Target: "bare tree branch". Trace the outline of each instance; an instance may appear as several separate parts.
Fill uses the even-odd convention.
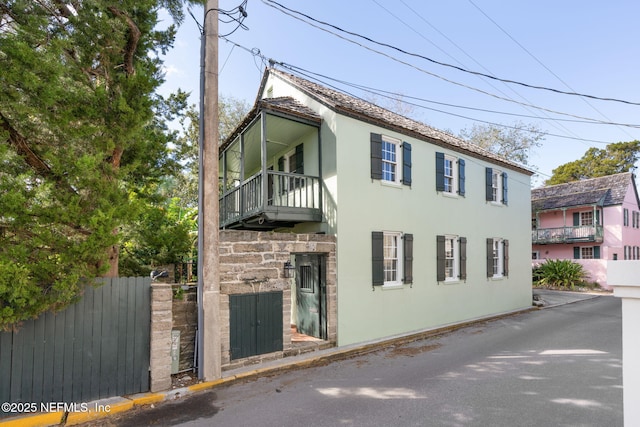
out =
[[[35,172],[41,177],[55,180],[54,175],[48,164],[41,159],[31,148],[28,142],[15,128],[11,126],[8,119],[0,112],[0,128],[8,132],[9,136],[7,142],[14,147],[16,151]]]
[[[141,34],[140,30],[132,19],[117,8],[111,6],[107,9],[116,16],[124,19],[129,29],[129,36],[124,54],[124,68],[128,76],[135,75],[135,70],[133,60]]]

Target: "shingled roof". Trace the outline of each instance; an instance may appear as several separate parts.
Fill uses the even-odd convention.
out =
[[[269,73],[291,84],[314,99],[336,112],[345,115],[422,140],[463,153],[467,155],[485,160],[490,160],[525,174],[532,175],[532,171],[521,165],[490,152],[474,144],[420,122],[405,117],[366,101],[282,71],[274,68],[268,68],[262,82],[259,94],[263,93]]]
[[[630,184],[633,185],[635,190],[635,183],[631,172],[630,172],[571,182],[569,183],[550,186],[533,189],[531,193],[532,211],[538,211],[590,205],[608,206],[617,205],[622,204]]]

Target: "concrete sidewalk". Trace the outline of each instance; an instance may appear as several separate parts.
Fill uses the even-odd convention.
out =
[[[157,393],[144,393],[123,397],[115,397],[86,403],[82,406],[67,408],[70,412],[60,411],[23,415],[0,420],[0,427],[35,427],[61,425],[77,425],[128,411],[136,407],[178,399],[201,391],[287,370],[302,369],[375,351],[385,347],[407,343],[435,336],[466,327],[481,321],[487,321],[542,308],[550,308],[608,295],[608,293],[589,293],[534,289],[533,294],[538,296],[545,304],[541,307],[534,307],[468,321],[463,323],[436,328],[358,344],[331,348],[261,363],[260,365],[246,366],[222,372],[222,378],[185,387]]]
[[[537,295],[544,303],[541,308],[548,308],[595,298],[599,296],[608,296],[614,294],[611,292],[591,292],[565,291],[541,289],[533,289],[534,300]]]

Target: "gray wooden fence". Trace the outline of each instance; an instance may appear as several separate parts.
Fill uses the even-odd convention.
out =
[[[0,402],[26,402],[39,404],[43,402],[84,402],[109,397],[149,391],[150,305],[150,278],[116,278],[104,279],[100,287],[87,287],[81,300],[76,304],[59,313],[48,313],[35,320],[26,321],[17,332],[0,332]]]

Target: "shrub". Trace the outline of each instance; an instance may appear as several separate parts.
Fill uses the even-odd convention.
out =
[[[552,286],[572,289],[577,285],[582,284],[587,278],[587,274],[582,265],[569,260],[547,260],[533,269],[533,280],[538,284],[544,286]]]

